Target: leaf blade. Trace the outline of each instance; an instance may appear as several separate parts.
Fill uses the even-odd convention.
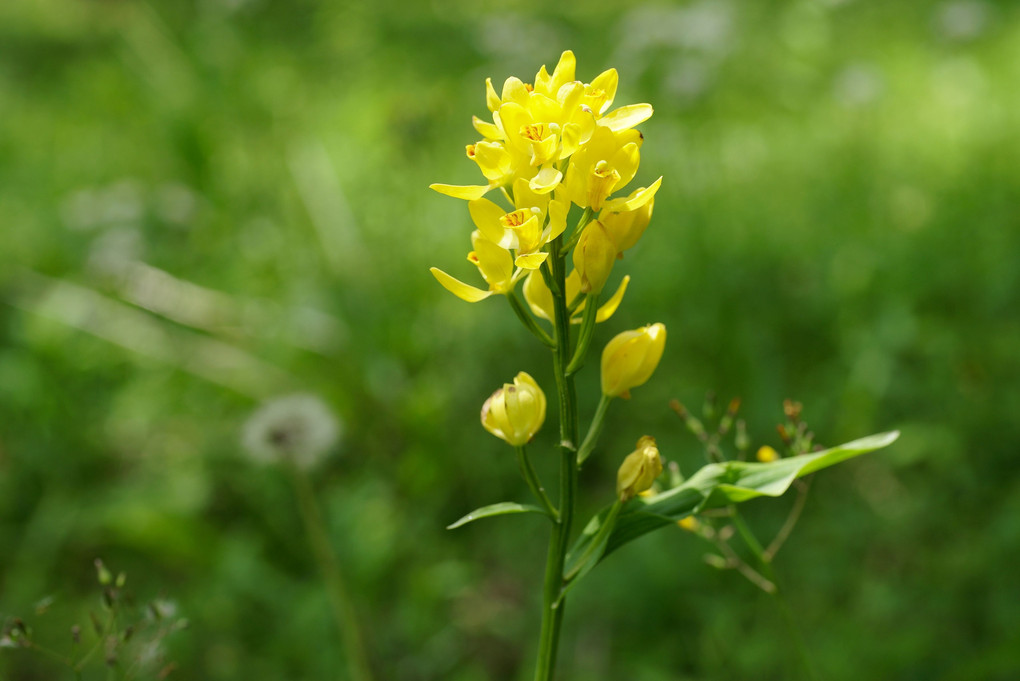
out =
[[[785,493],[796,479],[857,456],[888,446],[899,437],[898,430],[866,437],[819,452],[790,457],[767,463],[732,461],[706,465],[679,486],[650,498],[635,498],[620,512],[613,530],[595,562],[599,562],[618,548],[650,532],[673,523],[693,513],[765,496],[777,497]],[[594,533],[608,515],[610,506],[600,511],[584,529],[572,548],[568,560],[576,560],[594,539]]]
[[[537,506],[524,504],[520,504],[515,502],[502,502],[478,508],[464,516],[452,524],[448,525],[446,529],[450,530],[458,528],[476,520],[484,518],[502,515],[524,513],[539,513],[543,515],[548,515],[545,510]]]

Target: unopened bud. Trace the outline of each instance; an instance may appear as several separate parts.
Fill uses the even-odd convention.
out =
[[[620,333],[607,344],[602,354],[601,367],[602,374],[601,378],[602,392],[609,397],[621,396],[627,398],[630,389],[644,384],[651,376],[661,359],[666,338],[666,329],[663,324],[658,323],[651,325]]]
[[[97,578],[100,584],[105,586],[111,583],[113,578],[111,573],[105,566],[101,559],[97,558],[94,562],[97,572]]]
[[[595,219],[583,231],[573,253],[574,268],[580,273],[581,281],[581,292],[600,293],[611,272],[616,259],[617,249],[602,223]]]
[[[776,427],[777,432],[785,444],[789,445],[792,441],[791,437],[784,425],[778,424]]]
[[[512,384],[508,383],[493,393],[485,402],[481,411],[481,421],[486,430],[514,446],[521,446],[527,443],[543,425],[546,411],[546,398],[542,390],[531,376],[525,372],[520,372],[514,379]]]
[[[728,569],[730,566],[729,562],[721,556],[714,554],[705,554],[703,557],[704,562],[710,566],[721,570]]]
[[[618,471],[617,482],[617,494],[621,502],[625,502],[640,493],[651,488],[655,480],[662,472],[663,468],[661,458],[654,437],[644,436],[637,441],[636,449],[627,456]]]
[[[742,419],[738,419],[736,425],[735,445],[739,451],[744,452],[750,445],[750,439],[747,433],[746,422]]]
[[[712,391],[707,392],[703,406],[703,415],[706,420],[710,420],[714,418],[716,410],[717,398],[716,393]]]
[[[668,465],[670,484],[670,488],[676,488],[684,482],[684,477],[680,471],[679,464],[675,461],[670,461]]]
[[[688,532],[696,533],[700,529],[701,523],[695,516],[689,515],[677,521],[678,526]]]
[[[784,413],[788,419],[795,423],[798,423],[802,410],[802,403],[786,399],[783,403],[783,407]]]

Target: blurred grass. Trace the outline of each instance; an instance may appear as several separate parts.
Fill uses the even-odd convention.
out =
[[[167,643],[182,677],[212,679],[332,678],[341,672],[332,624],[284,477],[253,466],[239,449],[239,428],[260,399],[295,390],[319,392],[346,422],[345,440],[316,483],[363,613],[383,679],[528,679],[544,541],[536,541],[537,518],[498,519],[450,534],[441,528],[472,507],[525,495],[508,451],[474,424],[478,407],[491,389],[523,368],[548,385],[548,360],[497,300],[470,306],[446,294],[426,273],[431,264],[468,276],[465,206],[425,190],[429,182],[476,182],[461,149],[474,138],[469,115],[484,112],[483,77],[527,76],[568,48],[576,51],[582,79],[613,65],[621,70],[620,102],[652,102],[639,181],[666,176],[651,229],[617,268],[635,276],[622,309],[596,337],[598,346],[620,329],[661,320],[671,329],[666,356],[654,380],[613,412],[586,481],[608,496],[616,463],[646,431],[691,473],[699,450],[665,405],[671,396],[696,405],[706,389],[742,396],[755,441],[770,442],[784,396],[800,399],[821,442],[831,443],[898,426],[905,433],[895,448],[818,477],[802,523],[777,562],[825,678],[1008,679],[1020,668],[1020,589],[1007,568],[1020,552],[1018,461],[1020,253],[1020,11],[1010,2],[798,2],[590,3],[567,9],[522,0],[499,12],[475,3],[329,2],[13,0],[0,5],[0,602],[0,614],[23,614],[50,593],[72,618],[92,606],[93,557],[126,572],[140,599],[166,591],[193,626]],[[778,613],[738,576],[704,567],[695,540],[680,531],[654,534],[607,562],[570,602],[562,667],[566,679],[792,678]],[[3,650],[0,676],[25,681],[57,674],[47,662]],[[751,505],[752,523],[763,530],[779,526],[788,500]],[[36,621],[37,631],[66,648],[66,622],[55,612]]]

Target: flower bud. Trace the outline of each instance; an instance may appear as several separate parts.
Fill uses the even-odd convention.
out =
[[[596,293],[600,292],[609,277],[617,255],[617,249],[602,223],[596,219],[585,228],[575,248],[573,255],[574,268],[580,273],[581,281],[581,292],[589,292]]]
[[[692,515],[688,515],[676,522],[680,528],[693,533],[697,533],[701,525],[699,519]]]
[[[609,397],[621,396],[629,399],[629,390],[645,383],[650,377],[661,359],[666,338],[666,330],[663,324],[657,323],[652,325],[620,333],[607,344],[602,354],[601,367],[602,392]]]
[[[540,428],[544,422],[546,409],[546,397],[533,378],[525,372],[519,372],[511,384],[506,384],[491,395],[484,404],[481,411],[481,421],[486,430],[514,446],[520,446],[526,444]]]
[[[777,451],[770,446],[766,445],[759,448],[756,454],[756,457],[760,462],[767,463],[775,461],[781,458]]]
[[[618,471],[616,492],[621,502],[626,502],[634,496],[651,488],[655,480],[661,473],[663,469],[660,454],[653,437],[644,436],[638,440],[635,450],[626,457]]]

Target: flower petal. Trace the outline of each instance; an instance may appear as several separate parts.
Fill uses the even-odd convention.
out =
[[[598,111],[595,112],[600,115],[611,106],[616,94],[618,85],[618,73],[615,68],[611,68],[597,76],[591,83],[591,88],[600,92],[602,101]]]
[[[562,173],[553,166],[550,165],[543,168],[530,180],[529,185],[532,190],[539,194],[546,194],[555,189],[563,177]]]
[[[505,214],[505,210],[488,199],[481,198],[469,201],[469,212],[472,220],[477,228],[485,238],[494,243],[500,243],[504,237],[506,231],[500,222],[500,218]]]
[[[631,128],[643,122],[651,117],[653,113],[653,107],[649,104],[634,104],[620,107],[610,112],[598,120],[598,124],[617,132]]]
[[[554,315],[552,294],[547,286],[541,273],[537,270],[533,270],[525,280],[523,291],[525,299],[533,313],[538,317],[551,321]]]
[[[567,50],[562,53],[551,77],[549,87],[554,92],[558,91],[561,86],[566,83],[575,80],[576,59],[572,51]]]
[[[478,302],[492,295],[492,291],[484,291],[461,281],[433,266],[430,271],[443,287],[463,300],[473,303]]]
[[[488,185],[454,185],[433,183],[428,187],[441,194],[457,198],[467,200],[474,200],[480,198],[492,188]]]
[[[498,140],[502,139],[502,135],[498,127],[493,123],[484,120],[476,116],[472,116],[472,123],[475,128],[484,138],[492,140]]]
[[[615,313],[621,303],[630,280],[630,276],[626,275],[621,282],[619,287],[611,298],[598,308],[596,316],[596,322],[599,323],[606,321]]]
[[[638,209],[652,200],[661,185],[662,177],[659,177],[653,184],[646,188],[644,187],[637,189],[628,196],[624,198],[619,198],[608,201],[604,204],[603,211],[608,213],[613,212],[626,212]]]
[[[537,252],[518,256],[515,261],[515,266],[528,270],[536,270],[544,263],[548,256],[548,253],[544,252]]]
[[[486,98],[487,108],[492,112],[499,108],[501,101],[498,94],[495,91],[491,78],[486,78]]]
[[[548,205],[549,225],[549,235],[547,241],[551,241],[559,236],[565,231],[568,211],[570,206],[569,202],[565,202],[553,199]]]

